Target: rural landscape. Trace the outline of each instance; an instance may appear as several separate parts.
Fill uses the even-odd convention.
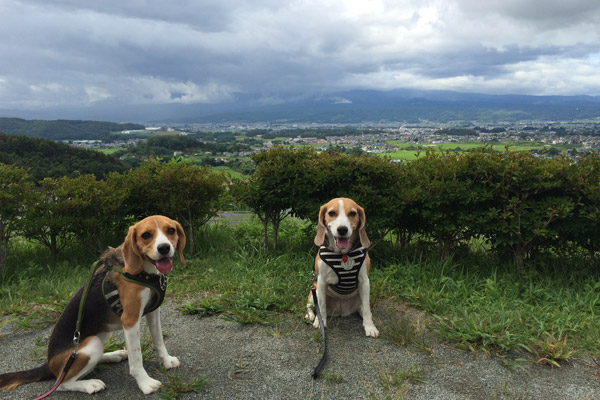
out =
[[[581,364],[588,367],[589,384],[576,395],[597,393],[600,382],[594,374],[598,353],[600,290],[598,261],[600,221],[600,158],[596,151],[600,138],[599,126],[591,122],[506,124],[492,126],[432,124],[387,126],[237,125],[199,127],[170,125],[157,127],[84,121],[35,121],[0,118],[1,135],[0,158],[2,169],[1,326],[6,337],[50,326],[82,280],[88,267],[106,247],[121,243],[129,225],[146,215],[168,214],[183,224],[188,240],[186,251],[187,265],[170,274],[169,298],[177,314],[229,320],[236,324],[264,326],[287,338],[311,327],[301,323],[315,249],[313,242],[319,206],[334,196],[350,196],[366,208],[372,251],[371,299],[381,322],[382,340],[397,349],[412,348],[432,358],[439,340],[456,349],[499,361],[512,374],[530,371],[535,364],[551,372]],[[360,395],[375,398],[419,398],[431,372],[423,362],[379,371],[374,386]],[[211,379],[189,377],[186,384],[168,382],[160,392],[168,398],[202,392]],[[331,394],[347,379],[342,372],[325,372],[322,390]],[[44,338],[37,339],[32,361],[43,358]],[[518,397],[508,379],[503,390]],[[496,396],[496,387],[474,396]]]
[[[600,400],[600,3],[591,1],[358,0],[222,1],[78,1],[0,0],[0,169],[0,399],[80,399],[93,393],[94,399],[455,400]]]

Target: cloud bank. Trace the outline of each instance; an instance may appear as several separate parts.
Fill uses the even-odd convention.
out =
[[[354,1],[330,0],[177,1],[149,0],[116,1],[34,0],[0,0],[0,12],[3,22],[0,26],[0,109],[38,109],[50,107],[93,107],[99,104],[147,105],[166,104],[210,104],[231,102],[243,95],[255,95],[266,103],[279,101],[290,96],[319,95],[357,89],[393,90],[401,88],[503,94],[558,95],[600,95],[600,3],[587,0],[558,1],[548,0],[485,2],[478,0],[358,0]]]

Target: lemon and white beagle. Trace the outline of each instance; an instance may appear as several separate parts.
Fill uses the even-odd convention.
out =
[[[77,355],[58,390],[94,393],[106,388],[103,381],[96,379],[81,379],[99,363],[118,362],[128,358],[130,374],[134,377],[140,389],[146,394],[154,392],[161,386],[161,382],[150,377],[143,367],[140,326],[142,317],[146,316],[153,343],[164,366],[168,369],[179,366],[179,360],[169,355],[164,344],[160,321],[159,306],[163,299],[166,286],[166,274],[173,268],[172,257],[177,253],[181,263],[186,264],[182,253],[186,239],[180,223],[163,216],[151,216],[131,226],[123,244],[116,248],[110,248],[99,258],[100,265],[93,278],[85,304],[80,332],[80,340]],[[0,389],[10,389],[21,384],[56,378],[61,374],[74,349],[73,339],[81,296],[83,291],[83,286],[74,295],[59,318],[50,337],[48,348],[48,361],[43,366],[30,370],[0,375]],[[111,332],[123,327],[127,350],[104,353],[104,344]]]
[[[379,337],[379,332],[373,323],[369,297],[370,293],[369,273],[370,267],[370,261],[367,250],[370,243],[365,230],[366,219],[364,210],[354,200],[347,198],[336,198],[323,205],[320,209],[317,232],[314,242],[320,248],[315,260],[314,270],[317,275],[316,288],[317,298],[324,326],[327,326],[327,316],[346,316],[358,312],[362,317],[366,336]],[[319,328],[319,321],[315,317],[312,293],[309,293],[306,318],[313,322],[314,327]]]

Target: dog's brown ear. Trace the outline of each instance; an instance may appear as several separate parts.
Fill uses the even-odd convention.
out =
[[[326,232],[325,219],[326,205],[322,205],[324,206],[321,206],[318,220],[317,233],[314,240],[315,245],[319,246],[323,245],[323,244],[325,240],[325,230]]]
[[[124,262],[124,271],[130,274],[134,275],[139,273],[143,271],[143,265],[144,261],[142,255],[139,250],[136,241],[136,227],[132,225],[129,229],[128,233],[122,246],[122,250]]]
[[[370,245],[370,241],[366,233],[366,229],[365,228],[366,224],[366,220],[365,213],[363,208],[359,206],[357,206],[357,210],[359,215],[360,222],[359,227],[359,238],[362,246],[365,247],[369,247]]]
[[[186,262],[184,257],[183,254],[183,250],[185,246],[186,242],[186,237],[183,229],[181,225],[177,222],[176,223],[176,227],[178,235],[178,240],[176,248],[176,251],[179,257],[180,263],[185,266]]]

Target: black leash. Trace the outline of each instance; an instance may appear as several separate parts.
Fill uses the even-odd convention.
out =
[[[40,400],[45,398],[57,390],[62,383],[66,375],[76,358],[81,335],[80,330],[82,322],[85,302],[92,283],[95,272],[97,270],[99,262],[97,260],[92,266],[89,278],[87,283],[83,290],[79,305],[78,314],[78,318],[76,322],[76,327],[73,336],[74,349],[65,366],[61,374],[53,387],[46,393],[34,399],[35,400]]]
[[[325,329],[320,310],[318,302],[316,290],[314,286],[314,281],[311,290],[314,304],[315,312],[319,322],[322,338],[322,345],[323,349],[322,352],[322,356],[318,364],[314,370],[311,375],[313,379],[316,379],[318,375],[322,369],[326,361],[327,350],[326,343]]]

